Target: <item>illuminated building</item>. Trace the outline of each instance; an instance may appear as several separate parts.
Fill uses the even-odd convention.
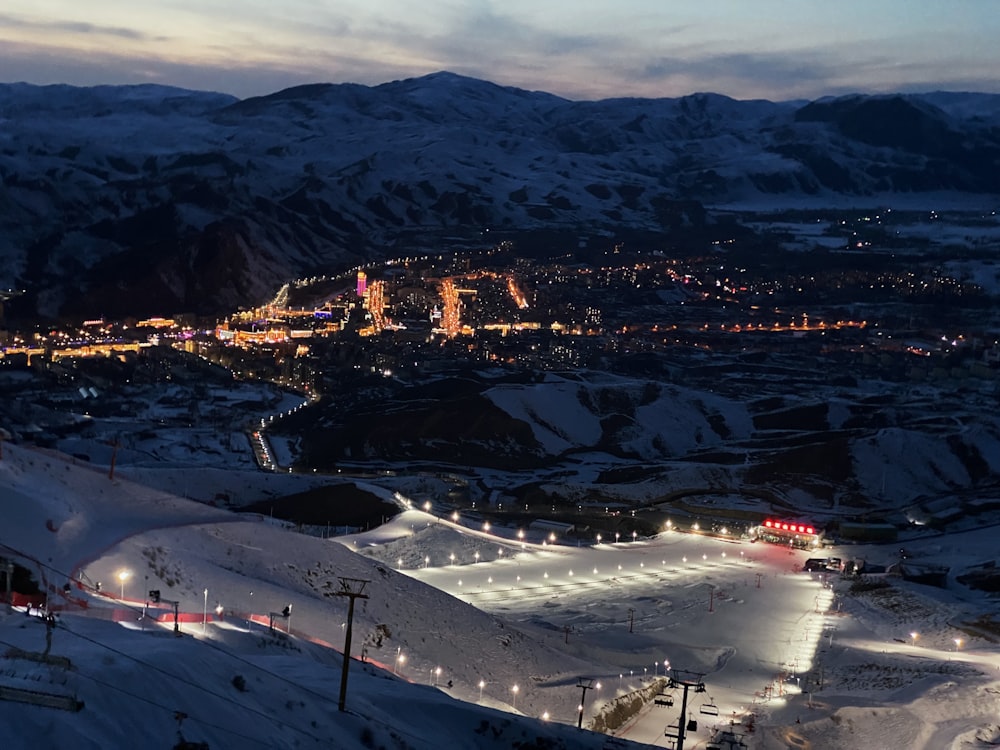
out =
[[[822,531],[811,524],[780,520],[766,519],[755,529],[757,538],[764,541],[791,545],[796,547],[807,548],[818,546],[821,541]]]
[[[358,297],[363,297],[367,289],[367,277],[365,271],[359,270],[357,274],[357,285],[356,289]]]

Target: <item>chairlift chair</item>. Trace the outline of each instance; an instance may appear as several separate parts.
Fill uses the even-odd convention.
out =
[[[717,706],[712,702],[713,698],[710,697],[710,702],[701,704],[700,709],[700,713],[707,715],[715,716],[719,716],[719,710]]]
[[[654,701],[655,705],[658,705],[670,707],[674,705],[673,696],[669,694],[663,693],[664,694],[659,694],[654,697]]]

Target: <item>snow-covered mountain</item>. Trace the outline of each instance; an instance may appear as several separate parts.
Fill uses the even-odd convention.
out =
[[[262,299],[292,275],[346,267],[361,259],[440,242],[442,236],[476,235],[483,227],[669,228],[700,218],[691,202],[715,204],[770,198],[779,205],[808,195],[831,198],[921,192],[1000,193],[1000,96],[980,94],[857,96],[802,102],[739,101],[708,93],[674,99],[573,101],[444,73],[375,86],[314,84],[241,101],[224,95],[150,86],[80,88],[0,84],[0,287],[28,288],[28,306],[49,313],[93,310],[97,299],[108,315],[145,309],[207,311]]]

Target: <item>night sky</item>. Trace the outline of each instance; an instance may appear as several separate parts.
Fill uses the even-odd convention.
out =
[[[38,0],[6,0],[0,7],[0,81],[89,85],[151,82],[252,96],[311,81],[375,84],[445,70],[527,89],[543,90],[574,99],[677,96],[709,90],[738,98],[799,99],[835,94],[948,90],[1000,92],[1000,10],[994,0],[425,0]]]

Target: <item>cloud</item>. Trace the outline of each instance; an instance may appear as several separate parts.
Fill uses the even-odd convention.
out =
[[[153,82],[253,96],[304,83],[348,81],[370,85],[445,70],[522,88],[542,90],[570,98],[681,96],[696,91],[712,91],[739,98],[793,99],[852,92],[953,88],[955,83],[968,90],[997,91],[1000,83],[977,71],[991,69],[960,57],[967,49],[939,37],[916,44],[912,37],[857,40],[827,38],[812,46],[797,38],[798,48],[780,48],[778,39],[762,48],[751,41],[702,36],[698,26],[675,24],[661,15],[637,16],[612,24],[562,22],[548,7],[533,20],[494,0],[456,0],[427,6],[419,15],[390,11],[379,2],[369,12],[352,14],[339,4],[312,14],[313,4],[293,2],[294,13],[269,6],[271,15],[248,15],[244,23],[225,24],[219,15],[205,28],[225,30],[200,36],[176,35],[165,45],[162,38],[135,28],[0,13],[0,33],[11,28],[0,47],[2,78],[78,84]],[[149,29],[170,33],[167,22]]]
[[[28,18],[6,14],[0,14],[0,28],[6,27],[14,29],[45,32],[60,31],[77,34],[100,35],[139,41],[165,40],[167,37],[152,36],[136,29],[124,27],[103,26],[81,21],[63,20],[45,20]]]
[[[709,80],[716,79],[759,81],[786,81],[791,80],[815,82],[827,81],[834,76],[838,66],[816,59],[807,59],[802,55],[762,53],[729,53],[698,58],[662,57],[633,72],[636,77],[642,80],[653,81],[667,79],[678,75]]]

